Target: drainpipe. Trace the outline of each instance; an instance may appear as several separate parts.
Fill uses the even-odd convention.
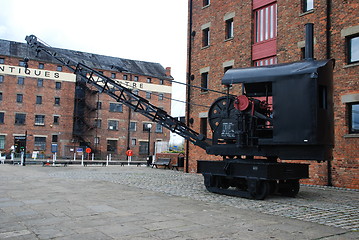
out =
[[[187,38],[188,36],[187,59],[187,71],[186,78],[187,86],[187,90],[186,103],[187,101],[186,108],[186,125],[189,126],[190,124],[190,107],[191,96],[190,98],[191,92],[191,86],[190,88],[191,80],[191,67],[192,37],[192,23],[193,9],[192,11],[193,5],[193,1],[189,0],[188,5],[189,3],[189,16],[188,31]],[[185,172],[188,173],[189,171],[189,144],[190,144],[189,140],[186,140],[186,148],[185,153],[186,151],[185,158]]]
[[[332,4],[332,0],[327,0],[326,13],[326,58],[329,59],[331,58],[331,18]],[[333,157],[330,159],[328,159],[327,164],[327,184],[328,186],[332,186],[332,163]]]

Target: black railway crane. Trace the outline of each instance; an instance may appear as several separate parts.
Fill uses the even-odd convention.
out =
[[[57,60],[99,91],[108,95],[139,113],[169,129],[205,150],[208,154],[222,156],[223,160],[219,161],[199,160],[197,172],[203,174],[205,187],[211,192],[222,194],[258,199],[263,199],[272,193],[277,192],[287,196],[296,196],[299,190],[299,180],[309,177],[309,164],[285,163],[280,160],[314,160],[319,162],[331,159],[334,140],[332,77],[334,60],[324,60],[318,61],[311,58],[300,62],[273,65],[264,67],[257,67],[228,70],[222,80],[222,84],[229,86],[233,84],[242,84],[243,93],[237,97],[230,95],[223,96],[214,101],[208,112],[209,124],[212,130],[212,139],[206,138],[171,116],[163,110],[153,105],[147,100],[135,94],[129,89],[114,80],[83,64],[75,62],[55,49],[40,42],[34,35],[26,36],[27,44],[37,52],[43,51]]]

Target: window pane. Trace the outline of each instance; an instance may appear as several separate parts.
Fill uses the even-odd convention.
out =
[[[140,141],[139,144],[139,153],[142,154],[147,154],[148,152],[148,145],[149,145],[147,141]]]
[[[45,124],[44,120],[45,122],[45,115],[35,115],[35,125],[43,125]]]
[[[206,138],[207,134],[207,118],[200,118],[200,133],[204,135]]]
[[[107,151],[110,152],[116,152],[117,150],[117,140],[107,140]]]
[[[136,131],[136,122],[130,122],[130,131]]]
[[[101,128],[102,122],[102,120],[100,119],[95,119],[95,127],[97,128]]]
[[[157,123],[156,125],[156,129],[155,132],[158,133],[162,133],[163,131],[163,126]]]
[[[147,99],[151,99],[151,92],[146,92],[146,97]]]
[[[21,103],[23,102],[23,95],[21,94],[17,94],[16,102]]]
[[[53,119],[53,123],[55,124],[59,124],[59,116],[54,116]]]
[[[201,87],[202,87],[201,91],[203,92],[207,92],[208,91],[207,87],[208,89],[208,72],[204,73],[202,73],[201,76]]]
[[[56,82],[55,85],[56,90],[57,89],[61,89],[61,82]]]
[[[208,28],[204,29],[203,28],[202,35],[202,47],[204,47],[209,46],[210,42],[210,29]]]
[[[15,116],[15,124],[22,125],[24,125],[25,124],[26,114],[16,113]]]
[[[3,82],[4,82],[4,76],[2,75],[0,75],[0,83]]]
[[[39,87],[43,87],[43,79],[38,79],[37,82],[37,86]]]
[[[122,112],[122,104],[114,103],[110,103],[110,110],[108,111],[113,112]]]
[[[359,61],[359,36],[357,37],[355,37],[350,40],[350,63]]]
[[[35,150],[46,150],[46,137],[35,137],[34,151]]]
[[[24,85],[24,79],[25,81],[24,77],[18,77],[18,79],[17,83],[20,85]]]
[[[276,4],[272,4],[272,5],[259,9],[255,11],[255,27],[256,25],[255,34],[255,41],[258,42],[264,41],[270,39],[275,38],[277,34],[276,32],[277,30],[277,11]]]
[[[5,135],[0,135],[0,149],[4,149],[5,147]]]
[[[226,39],[233,38],[234,34],[233,36],[233,19],[230,19],[226,21]]]
[[[5,113],[4,112],[0,112],[0,124],[3,124],[4,122],[4,115]]]
[[[116,120],[108,120],[108,129],[111,130],[118,130],[118,121]]]
[[[314,0],[304,0],[304,12],[312,10],[314,7]]]
[[[58,142],[58,135],[52,135],[52,142]]]
[[[42,96],[36,96],[36,104],[42,104]]]
[[[359,132],[359,103],[357,104],[353,104],[351,107],[351,132]]]

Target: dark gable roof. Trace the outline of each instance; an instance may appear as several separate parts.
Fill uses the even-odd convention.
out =
[[[141,75],[163,79],[174,79],[170,76],[166,76],[166,71],[162,65],[158,63],[149,62],[119,58],[77,51],[71,50],[66,49],[54,48],[59,52],[67,56],[76,62],[80,62],[92,68],[111,71],[115,71],[119,72],[122,71],[137,75]],[[26,43],[22,43],[0,39],[0,55],[22,58],[27,57],[34,60],[39,61],[50,62],[58,65],[58,62],[47,55],[41,52],[37,57],[34,56],[34,52],[29,48],[28,48]]]

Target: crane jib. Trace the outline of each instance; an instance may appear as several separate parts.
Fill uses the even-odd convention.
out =
[[[82,77],[78,81],[84,80],[87,83],[93,86],[101,93],[105,93],[119,102],[129,107],[136,112],[138,112],[155,122],[160,124],[164,127],[188,140],[194,144],[206,150],[209,145],[203,135],[196,132],[187,126],[182,122],[171,116],[165,111],[152,104],[146,99],[132,92],[132,90],[124,86],[120,83],[85,65],[86,64],[79,63],[71,59],[70,57],[59,52],[55,49],[39,41],[36,36],[30,35],[25,38],[29,46],[37,52],[35,53],[43,52],[57,60],[58,62],[67,67],[78,76]]]

